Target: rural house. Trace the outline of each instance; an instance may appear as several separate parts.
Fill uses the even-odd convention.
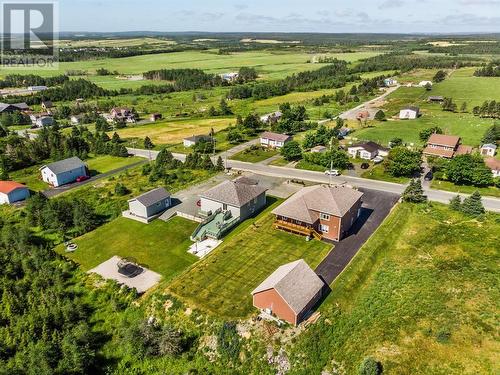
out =
[[[51,116],[41,116],[36,119],[35,124],[38,128],[41,128],[47,126],[52,126],[54,123],[54,118]]]
[[[128,201],[129,206],[129,210],[123,212],[122,215],[128,218],[145,223],[148,223],[159,216],[171,206],[171,195],[165,188],[161,187],[150,191]]]
[[[495,158],[488,158],[484,160],[486,165],[491,170],[494,178],[499,177],[500,177],[500,160],[499,160]]]
[[[41,106],[43,110],[49,113],[51,112],[51,110],[54,106],[52,102],[48,100],[46,101],[42,101]]]
[[[480,152],[480,153],[482,156],[486,156],[491,157],[495,156],[496,151],[497,147],[495,144],[485,144],[481,147]]]
[[[261,146],[271,148],[282,148],[285,144],[293,139],[293,137],[285,134],[282,134],[270,132],[265,132],[261,134],[260,138],[260,142]]]
[[[52,163],[44,166],[40,168],[42,180],[55,187],[74,182],[76,181],[78,177],[84,176],[88,176],[86,165],[77,157],[72,157],[67,159]]]
[[[369,141],[364,143],[355,144],[348,147],[348,154],[353,158],[360,158],[366,160],[372,160],[378,156],[383,157],[388,155],[388,149],[372,141]]]
[[[432,86],[433,85],[432,81],[424,80],[422,81],[420,81],[418,85],[420,87],[424,87],[428,85]]]
[[[162,114],[158,113],[154,113],[150,115],[150,120],[151,122],[155,122],[162,119]]]
[[[26,186],[16,182],[10,181],[0,181],[0,204],[10,204],[27,199],[30,195],[29,189]]]
[[[278,111],[264,115],[260,117],[260,121],[265,124],[272,124],[277,122],[281,119],[282,115],[282,113],[281,111]]]
[[[9,113],[27,111],[29,110],[29,106],[25,103],[8,104],[4,103],[0,103],[0,113]]]
[[[398,81],[393,78],[388,78],[384,79],[384,85],[387,87],[389,87],[397,85]]]
[[[321,298],[325,284],[319,277],[309,266],[305,261],[301,259],[281,266],[277,269],[255,289],[251,293],[253,297],[253,306],[263,311],[264,313],[272,315],[293,325],[297,325],[305,319]]]
[[[420,110],[419,107],[414,106],[410,106],[400,110],[399,118],[402,119],[414,119],[418,118],[420,114]]]
[[[131,123],[135,122],[135,116],[133,112],[128,108],[124,107],[116,107],[111,109],[110,114],[107,118],[108,120],[115,121],[123,121]]]
[[[427,143],[427,145],[423,152],[426,156],[436,156],[446,158],[452,158],[457,155],[466,154],[472,153],[473,149],[469,146],[465,146],[460,144],[460,137],[440,134],[432,134]]]
[[[184,147],[192,147],[194,146],[201,141],[201,142],[205,141],[206,142],[213,142],[214,138],[208,135],[194,135],[190,137],[188,137],[183,139],[183,143]]]
[[[240,222],[251,217],[261,211],[266,206],[266,193],[267,189],[258,185],[254,180],[245,178],[232,181],[225,181],[201,195],[199,205],[200,207],[199,216],[206,218],[195,231],[191,237],[195,241],[200,241],[206,238],[211,238],[218,239],[226,233],[233,227]]]
[[[70,121],[72,125],[77,125],[81,123],[85,115],[83,114],[79,114],[77,115],[73,115],[70,117]]]
[[[229,73],[224,73],[219,76],[225,81],[228,82],[235,82],[239,77],[239,73],[237,72],[227,72]]]
[[[363,193],[350,187],[338,185],[334,186],[318,185],[304,188],[298,192],[272,211],[276,218],[274,228],[319,239],[325,239],[333,241],[339,241],[343,238],[359,216],[360,214]]]

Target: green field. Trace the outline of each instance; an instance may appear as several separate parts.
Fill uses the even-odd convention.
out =
[[[320,308],[322,319],[301,335],[292,349],[291,362],[304,373],[319,373],[323,370],[343,369],[340,373],[355,374],[364,357],[371,356],[380,361],[387,374],[494,374],[500,371],[498,356],[500,345],[498,338],[498,314],[500,297],[498,279],[500,216],[489,213],[485,221],[472,220],[439,204],[416,206],[404,204],[398,207],[363,247],[351,264],[332,285],[332,292]]]
[[[266,160],[274,156],[279,154],[279,150],[273,149],[269,149],[260,147],[255,149],[251,148],[248,148],[232,156],[231,159],[245,162],[256,163]]]
[[[252,307],[251,291],[256,287],[277,268],[281,265],[302,258],[313,268],[317,266],[330,249],[331,245],[316,241],[306,242],[304,237],[278,231],[272,228],[274,216],[269,212],[282,201],[278,201],[263,212],[254,220],[249,220],[242,224],[226,238],[222,244],[208,256],[178,277],[167,288],[190,305],[204,310],[225,318],[244,318],[254,311]]]
[[[466,194],[471,194],[476,191],[479,191],[481,195],[486,196],[500,197],[500,188],[492,186],[483,188],[473,187],[475,186],[456,185],[449,181],[445,181],[433,180],[431,186],[432,188],[442,190]]]
[[[384,171],[384,167],[382,165],[378,165],[368,170],[363,172],[361,175],[362,178],[377,180],[402,184],[407,184],[410,180],[410,178],[404,177],[394,177],[390,175]]]
[[[86,271],[116,255],[123,257],[133,257],[142,265],[161,274],[167,280],[171,278],[195,262],[198,258],[186,252],[191,244],[189,238],[196,227],[196,223],[177,217],[167,222],[156,220],[149,224],[145,224],[125,218],[119,218],[73,241],[79,246],[76,252],[65,254],[63,245],[57,247],[56,251],[77,262]]]

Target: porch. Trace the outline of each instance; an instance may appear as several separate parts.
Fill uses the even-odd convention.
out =
[[[276,229],[283,230],[289,232],[300,235],[303,235],[309,237],[313,237],[321,241],[323,236],[315,230],[311,225],[303,225],[292,223],[281,219],[277,219],[272,226]]]

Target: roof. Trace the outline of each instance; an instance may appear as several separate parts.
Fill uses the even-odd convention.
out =
[[[500,171],[500,160],[495,158],[486,158],[485,161],[486,166],[487,166],[492,170]]]
[[[428,100],[444,100],[444,97],[442,96],[429,96]]]
[[[487,144],[482,145],[481,149],[482,148],[486,148],[497,149],[497,145],[489,143]]]
[[[316,146],[312,148],[311,147],[311,152],[317,151],[315,152],[323,151],[327,149],[326,146],[321,145],[317,145],[319,146]]]
[[[17,189],[23,188],[21,189],[26,189],[28,188],[24,185],[13,181],[0,181],[0,193],[8,194]]]
[[[42,101],[42,105],[44,105],[46,107],[52,107],[53,105],[52,101],[48,100],[44,100],[46,101]]]
[[[29,106],[25,103],[18,103],[12,104],[4,103],[0,103],[0,112],[2,112],[9,108],[11,109],[24,110],[28,110],[29,108]]]
[[[301,259],[281,266],[259,285],[256,289],[252,291],[252,295],[268,290],[273,289],[279,294],[296,314],[302,312],[313,298],[321,291],[325,284],[308,265],[305,261]]]
[[[261,134],[260,138],[263,139],[269,139],[277,141],[281,141],[284,142],[292,138],[291,136],[284,134],[277,133],[271,132],[265,132]]]
[[[256,185],[232,181],[225,181],[202,194],[201,197],[207,199],[227,204],[232,206],[241,207],[267,191],[266,188]]]
[[[460,141],[460,137],[440,134],[432,134],[429,139],[427,143],[442,146],[451,147],[456,148]]]
[[[405,110],[410,110],[418,113],[420,109],[418,108],[420,107],[414,106],[408,106],[402,109]]]
[[[47,168],[53,172],[54,174],[58,174],[77,169],[86,165],[77,157],[72,157],[67,159],[56,162],[55,162],[44,166],[40,169]]]
[[[435,148],[427,146],[423,151],[423,153],[428,155],[439,156],[448,158],[452,158],[454,156],[455,152],[454,150],[448,150],[440,148]]]
[[[165,188],[161,187],[155,189],[141,195],[133,199],[129,200],[129,202],[132,201],[137,201],[146,207],[148,207],[157,203],[170,197],[171,195]]]
[[[473,147],[471,146],[461,145],[460,144],[456,150],[455,155],[461,155],[468,154],[472,154],[473,150]]]
[[[282,216],[311,224],[315,223],[319,217],[319,213],[323,213],[339,217],[343,217],[362,197],[363,193],[350,187],[338,185],[333,186],[319,185],[308,187],[302,189],[271,212],[276,215]]]
[[[362,148],[366,150],[366,151],[373,152],[380,150],[384,151],[388,151],[388,149],[372,141],[367,141],[369,142],[355,144],[348,147],[349,148]]]
[[[250,178],[245,176],[241,176],[234,180],[235,183],[238,183],[250,185],[258,185],[259,181],[255,179]]]

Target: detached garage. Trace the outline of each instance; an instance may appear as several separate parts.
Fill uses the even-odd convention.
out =
[[[297,326],[308,314],[321,298],[325,284],[308,265],[304,260],[299,260],[294,262],[281,266],[265,280],[252,292],[253,298],[253,305],[257,308],[275,316],[280,319]]]
[[[25,200],[30,196],[29,189],[25,186],[19,183],[11,181],[0,181],[0,204],[9,204]]]

